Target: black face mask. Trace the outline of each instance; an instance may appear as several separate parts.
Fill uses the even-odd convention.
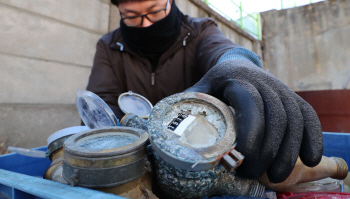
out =
[[[173,1],[170,13],[163,19],[154,23],[151,26],[143,28],[141,27],[130,27],[124,24],[122,20],[120,22],[120,28],[122,36],[127,46],[132,49],[142,53],[145,56],[151,60],[151,62],[158,61],[159,57],[168,49],[174,44],[180,32],[181,25],[182,19],[182,14],[176,5],[174,0]]]

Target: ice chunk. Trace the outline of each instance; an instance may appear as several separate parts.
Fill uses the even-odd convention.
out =
[[[209,123],[203,115],[197,114],[199,115],[195,115],[196,119],[191,122],[184,131],[179,139],[179,141],[190,146],[190,147],[197,148],[202,148],[211,146],[215,144],[216,142],[220,137],[217,129],[213,127],[213,125]]]

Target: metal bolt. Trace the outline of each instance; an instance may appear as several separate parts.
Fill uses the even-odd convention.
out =
[[[145,165],[145,169],[147,172],[151,172],[152,171],[152,167],[150,161],[146,161]]]
[[[79,182],[78,174],[79,170],[78,169],[74,169],[72,176],[70,178],[70,182],[69,182],[72,187],[77,186]]]

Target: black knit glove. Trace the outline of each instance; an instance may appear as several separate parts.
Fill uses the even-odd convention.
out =
[[[208,71],[204,77],[192,87],[186,90],[188,92],[200,92],[209,94],[221,100],[235,109],[235,114],[237,137],[237,151],[241,152],[245,157],[242,165],[238,168],[237,173],[252,179],[260,177],[266,171],[271,182],[276,183],[284,181],[290,175],[299,155],[304,164],[311,167],[315,166],[321,161],[323,149],[322,138],[322,129],[317,115],[311,106],[289,88],[282,82],[270,74],[255,65],[251,62],[243,60],[228,60],[218,64]]]

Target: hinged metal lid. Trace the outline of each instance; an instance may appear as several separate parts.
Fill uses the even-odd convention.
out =
[[[63,137],[75,134],[76,133],[82,132],[90,129],[86,126],[73,126],[75,127],[70,127],[63,129],[60,130],[50,135],[47,139],[47,145],[49,145],[56,140],[57,140]]]
[[[113,111],[110,108],[102,99],[95,94],[89,91],[81,91],[79,89],[77,93],[78,95],[76,99],[76,105],[81,118],[85,124],[87,126],[91,129],[107,127],[116,126],[118,126],[119,122]]]
[[[141,95],[134,93],[130,91],[120,95],[118,99],[118,104],[120,108],[125,114],[132,113],[142,118],[148,118],[149,115],[153,107],[153,106],[150,101]]]

